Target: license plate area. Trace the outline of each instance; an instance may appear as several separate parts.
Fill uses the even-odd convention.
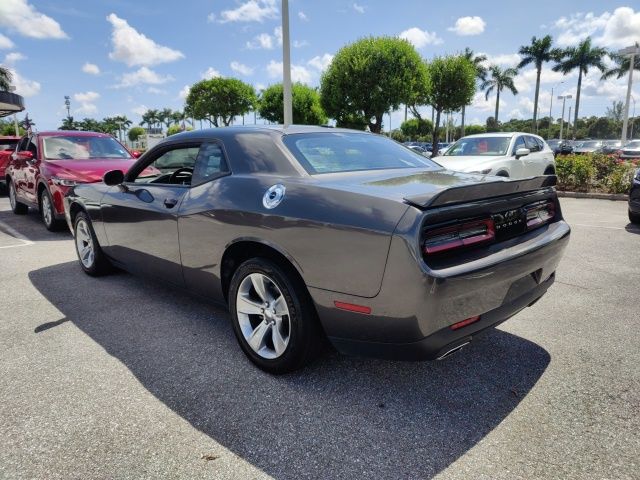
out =
[[[526,231],[527,221],[526,212],[524,208],[518,208],[491,215],[495,226],[496,238],[497,241],[505,240],[522,234]]]

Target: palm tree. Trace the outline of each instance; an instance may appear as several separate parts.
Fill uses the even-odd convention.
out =
[[[172,110],[169,108],[165,108],[159,112],[159,119],[160,123],[162,123],[166,126],[167,130],[171,125],[173,121],[172,116]]]
[[[480,88],[485,91],[485,98],[487,101],[491,93],[495,90],[496,92],[495,122],[498,123],[499,106],[500,94],[502,90],[506,88],[511,91],[515,96],[518,92],[514,84],[514,78],[517,74],[517,70],[513,68],[502,69],[496,65],[491,65],[489,69],[490,78],[483,81]]]
[[[487,69],[484,65],[484,63],[488,58],[484,55],[475,55],[473,51],[470,48],[466,47],[462,55],[464,57],[472,63],[476,71],[476,78],[480,81],[486,81]],[[463,106],[461,112],[461,135],[464,136],[465,132],[465,114],[466,106]]]
[[[541,71],[543,64],[557,58],[561,51],[552,48],[553,40],[550,35],[547,35],[538,40],[535,36],[532,37],[530,45],[521,46],[518,53],[523,57],[517,67],[519,69],[530,64],[534,64],[536,68],[536,82],[533,117],[533,131],[537,131],[537,115],[540,83]]]
[[[623,56],[615,54],[609,53],[609,55],[616,65],[610,69],[606,70],[602,75],[601,79],[606,80],[611,78],[615,76],[618,80],[629,73],[630,61],[630,56],[625,55]],[[640,71],[640,56],[636,55],[634,58],[634,70]],[[640,46],[638,43],[635,43],[636,48]]]
[[[595,67],[603,73],[606,69],[602,59],[607,55],[606,49],[598,47],[592,47],[591,42],[591,37],[588,37],[575,47],[569,47],[559,52],[556,59],[557,63],[553,68],[554,71],[559,71],[566,75],[575,69],[579,69],[575,106],[574,125],[577,125],[579,110],[580,97],[582,78],[583,74],[586,75],[591,67]]]
[[[8,91],[11,86],[11,82],[13,76],[11,72],[8,68],[0,66],[0,91]]]

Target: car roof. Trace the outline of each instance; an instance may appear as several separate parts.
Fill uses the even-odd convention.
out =
[[[63,136],[72,135],[76,136],[99,137],[113,137],[110,135],[105,133],[88,131],[63,130],[57,130],[53,131],[45,131],[37,132],[37,135],[42,136]]]
[[[243,126],[232,126],[189,131],[170,136],[173,139],[182,139],[210,137],[215,138],[222,138],[249,133],[270,133],[284,135],[289,135],[305,133],[355,133],[373,135],[364,131],[340,128],[306,125],[293,125],[286,127],[282,125],[245,125]]]
[[[532,133],[526,132],[490,132],[488,133],[482,133],[478,134],[468,135],[462,138],[466,138],[501,137],[510,137],[518,135],[528,135],[536,137],[540,137],[537,135]]]

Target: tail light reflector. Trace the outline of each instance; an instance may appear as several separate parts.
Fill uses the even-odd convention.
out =
[[[371,308],[367,306],[360,305],[343,302],[337,301],[333,301],[336,308],[353,312],[365,314],[371,314]]]
[[[427,254],[434,254],[463,247],[474,245],[494,240],[495,238],[495,226],[492,219],[486,219],[437,229],[427,232],[424,245],[424,252]]]
[[[474,323],[480,319],[480,315],[472,317],[456,323],[451,325],[449,329],[455,330],[459,329],[468,325]]]
[[[526,213],[527,230],[535,228],[551,221],[555,216],[556,211],[555,208],[555,203],[551,201],[546,201],[538,203],[525,207]]]

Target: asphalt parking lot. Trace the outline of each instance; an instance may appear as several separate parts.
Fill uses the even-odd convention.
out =
[[[21,218],[10,213],[6,197],[0,198],[0,288],[3,293],[0,327],[0,479],[248,478],[405,479],[530,478],[623,479],[640,478],[640,420],[640,228],[629,225],[624,201],[561,199],[565,215],[573,230],[570,245],[557,273],[557,282],[543,299],[460,352],[440,362],[420,363],[388,362],[330,354],[303,371],[280,377],[266,375],[248,363],[236,343],[226,312],[187,295],[124,273],[98,279],[88,278],[78,267],[70,233],[47,233],[35,212]]]

